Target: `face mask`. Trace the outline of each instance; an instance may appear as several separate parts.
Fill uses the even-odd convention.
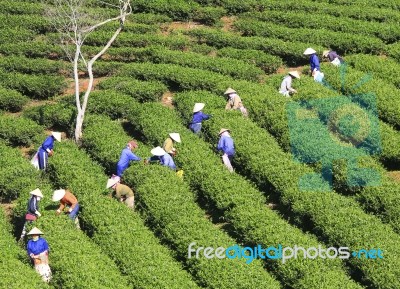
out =
[[[40,201],[41,199],[41,197],[37,197],[37,201]]]
[[[39,238],[39,236],[35,236],[31,239],[34,241],[37,241]]]

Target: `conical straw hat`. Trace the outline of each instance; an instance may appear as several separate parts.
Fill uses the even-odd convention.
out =
[[[228,132],[231,130],[224,128],[222,128],[219,133],[220,136],[223,132],[228,131]]]
[[[166,154],[165,150],[158,146],[158,147],[153,148],[151,151],[152,154],[156,156],[162,156]]]
[[[300,78],[300,76],[298,72],[296,71],[290,71],[289,74],[298,79]]]
[[[178,133],[170,133],[169,136],[175,141],[179,143],[181,143],[181,141],[180,134]]]
[[[324,50],[323,53],[323,57],[327,57],[329,53],[329,50]]]
[[[307,48],[304,52],[303,54],[306,55],[310,55],[316,53],[316,51],[315,50],[311,48]]]
[[[206,105],[203,103],[196,103],[193,109],[193,113],[201,111],[204,107]]]
[[[33,195],[43,198],[43,194],[41,192],[39,188],[36,189],[30,192],[31,195]]]
[[[57,201],[61,200],[64,196],[66,192],[64,189],[59,189],[61,190],[55,190],[52,197],[52,201],[56,202]]]
[[[224,94],[228,94],[235,93],[237,92],[233,89],[229,87],[224,93]]]
[[[61,133],[59,132],[53,132],[51,133],[57,141],[61,142]]]
[[[115,178],[110,178],[112,179],[108,179],[106,187],[107,189],[113,186],[119,182],[119,179]]]
[[[40,231],[37,227],[34,227],[33,229],[29,231],[27,235],[43,235],[44,233]]]

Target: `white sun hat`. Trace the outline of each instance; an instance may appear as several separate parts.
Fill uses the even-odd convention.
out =
[[[108,179],[106,187],[107,189],[110,188],[119,182],[119,178],[111,178],[109,179]]]
[[[52,197],[52,201],[55,202],[61,200],[64,196],[66,192],[64,189],[59,189],[61,190],[55,190]]]
[[[61,133],[59,132],[51,132],[51,133],[57,141],[61,142]]]
[[[40,231],[37,227],[34,227],[33,229],[29,231],[27,235],[43,235],[44,233]]]
[[[162,156],[166,154],[165,150],[162,148],[158,146],[158,147],[153,148],[151,151],[152,154],[156,156]]]
[[[193,113],[201,111],[204,107],[206,105],[203,103],[195,103],[195,105],[193,109]]]
[[[31,195],[33,195],[43,198],[43,194],[41,192],[39,188],[36,189],[30,192]]]
[[[327,57],[330,51],[328,50],[324,50],[323,53],[323,57]]]
[[[290,71],[289,74],[298,79],[300,79],[300,76],[298,72],[296,71]]]
[[[181,141],[180,134],[178,133],[170,133],[169,136],[175,141],[179,143],[181,143]]]
[[[310,55],[316,53],[316,51],[315,50],[311,48],[307,48],[304,52],[303,54],[306,55]]]
[[[223,132],[228,131],[228,132],[231,130],[224,128],[222,128],[219,133],[220,136]]]
[[[233,89],[229,87],[224,93],[224,94],[228,94],[235,93],[237,92]]]

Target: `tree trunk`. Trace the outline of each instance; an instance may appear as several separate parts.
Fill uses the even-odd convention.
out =
[[[75,132],[75,142],[77,142],[78,143],[81,137],[82,133],[82,123],[83,125],[82,111],[80,101],[79,80],[78,65],[80,54],[80,44],[76,42],[76,49],[74,59],[74,69],[73,67],[74,72],[75,92],[76,104],[77,110],[77,114]]]
[[[79,110],[77,114],[76,122],[75,133],[75,142],[78,144],[80,144],[80,142],[82,135],[82,129],[84,118],[84,112],[83,110]]]

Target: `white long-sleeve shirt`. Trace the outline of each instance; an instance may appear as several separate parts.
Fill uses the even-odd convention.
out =
[[[282,93],[287,92],[294,92],[295,90],[291,87],[292,83],[292,77],[289,75],[287,75],[283,80],[281,84],[280,90],[278,90]]]

